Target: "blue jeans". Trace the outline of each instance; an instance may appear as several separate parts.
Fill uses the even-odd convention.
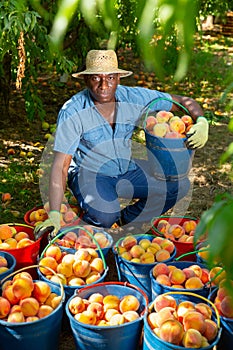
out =
[[[149,175],[148,165],[148,161],[140,160],[134,160],[137,165],[136,170],[126,172],[125,174],[115,177],[111,177],[93,173],[82,169],[69,175],[68,180],[69,187],[84,212],[83,219],[84,222],[100,227],[109,228],[121,218],[124,224],[132,223],[139,226],[145,223],[149,224],[154,217],[162,215],[176,204],[176,202],[186,195],[190,187],[190,183],[187,177],[173,181],[169,181],[159,180]],[[138,199],[135,203],[127,206],[121,210],[118,198],[133,199]]]

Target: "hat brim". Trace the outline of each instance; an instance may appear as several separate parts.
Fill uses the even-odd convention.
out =
[[[90,70],[86,70],[81,72],[78,72],[71,75],[75,78],[84,78],[85,75],[103,74],[114,74],[116,73],[120,75],[120,78],[126,77],[132,75],[133,73],[132,71],[128,71],[119,69],[117,69],[113,71],[99,71],[95,70],[95,71]]]

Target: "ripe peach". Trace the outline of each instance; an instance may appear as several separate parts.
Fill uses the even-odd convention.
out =
[[[57,268],[58,264],[55,258],[51,257],[43,257],[39,262],[40,269],[41,273],[47,276],[50,275],[52,275],[52,272],[48,269],[45,268],[48,267],[55,272],[57,271]]]
[[[63,283],[61,284],[65,285],[67,284],[67,280],[65,276],[63,274],[59,273],[55,274],[57,275],[51,275],[47,276],[48,279],[53,282],[58,284]]]
[[[111,326],[115,326],[124,324],[125,322],[124,316],[123,315],[118,313],[118,314],[113,315],[109,321],[109,325]]]
[[[96,313],[92,311],[90,311],[84,310],[83,312],[76,314],[75,314],[74,318],[78,321],[85,324],[94,325],[96,324]]]
[[[121,256],[123,259],[130,261],[132,258],[132,257],[129,251],[126,251],[122,253]]]
[[[7,286],[3,289],[2,296],[5,298],[9,301],[11,305],[15,305],[19,302],[19,298],[16,297],[13,291],[13,286],[12,284]]]
[[[34,216],[35,221],[45,221],[48,217],[48,215],[44,208],[40,208],[36,210]]]
[[[212,268],[209,273],[209,279],[211,280],[211,284],[214,285],[219,285],[220,282],[226,278],[226,274],[225,270],[222,267],[216,266]]]
[[[17,247],[17,243],[16,239],[12,237],[13,238],[9,238],[4,241],[4,243],[8,244],[10,247],[10,249],[16,249]]]
[[[137,244],[135,245],[130,249],[130,253],[133,259],[134,258],[140,258],[141,255],[145,253],[145,251],[142,247],[141,245]]]
[[[149,252],[147,252],[143,253],[140,257],[140,262],[143,264],[150,264],[155,262],[155,257],[153,253]]]
[[[91,255],[89,251],[87,251],[89,250],[85,248],[81,248],[77,250],[74,255],[76,261],[77,260],[83,260],[90,261],[91,259]]]
[[[14,237],[16,240],[18,242],[24,238],[28,238],[29,240],[29,236],[26,232],[22,231],[19,231],[21,232],[16,233]]]
[[[90,262],[91,270],[94,271],[99,272],[101,275],[104,271],[104,264],[102,259],[98,257],[96,258],[95,258]]]
[[[76,216],[75,212],[71,209],[72,210],[68,210],[65,214],[64,212],[63,218],[66,223],[70,223],[74,220]]]
[[[170,258],[170,254],[166,249],[162,249],[157,252],[155,258],[156,256],[156,261],[160,262],[168,260]]]
[[[205,322],[206,326],[205,333],[204,331],[203,336],[209,341],[213,341],[214,339],[217,335],[218,331],[218,327],[216,323],[212,320],[210,319],[206,319]]]
[[[191,303],[193,302],[186,300],[188,301],[184,301],[180,303],[178,304],[180,305],[178,305],[176,310],[178,319],[180,322],[183,322],[184,315],[188,312],[189,314],[191,311],[195,311],[195,307],[194,303]]]
[[[114,309],[119,310],[119,308],[120,300],[118,296],[109,294],[109,295],[104,296],[103,301],[104,307],[104,311],[108,310],[109,309]]]
[[[36,222],[35,217],[36,210],[35,210],[31,211],[31,213],[29,215],[29,219],[30,223],[34,222],[35,220]]]
[[[44,303],[50,294],[51,293],[51,289],[48,283],[44,281],[38,281],[34,282],[34,289],[32,293],[32,294],[40,303]]]
[[[17,248],[23,248],[29,246],[34,243],[34,241],[28,238],[24,238],[20,240],[20,242],[19,240],[17,244]]]
[[[122,240],[121,245],[123,247],[127,249],[125,250],[130,250],[132,247],[133,246],[137,244],[137,239],[131,235],[130,235],[128,236],[127,236]]]
[[[220,308],[221,311],[224,316],[229,318],[233,318],[233,301],[232,297],[228,296],[225,296],[223,300],[221,301]]]
[[[163,233],[167,232],[170,226],[170,224],[167,220],[163,219],[160,219],[157,225],[157,230],[158,230],[162,233]]]
[[[120,312],[123,313],[127,311],[137,311],[139,309],[140,305],[140,303],[137,298],[133,295],[127,295],[123,297],[120,302],[119,307]]]
[[[202,335],[198,330],[194,329],[187,329],[189,330],[185,331],[183,336],[182,343],[185,348],[201,348],[202,346]]]
[[[21,299],[28,297],[30,297],[34,288],[34,284],[32,280],[32,279],[22,276],[13,281],[12,290],[12,291],[16,298]]]
[[[165,138],[180,138],[181,136],[181,134],[175,131],[169,131],[165,134]]]
[[[221,302],[228,294],[226,288],[222,287],[219,287],[217,291],[217,297]]]
[[[195,277],[196,276],[194,271],[188,267],[187,268],[183,268],[183,272],[184,272],[186,276],[186,280],[187,279],[191,277]]]
[[[166,307],[172,307],[172,308],[176,309],[177,305],[175,298],[169,295],[165,295],[161,294],[154,299],[153,305],[156,312],[157,310],[157,312]]]
[[[85,225],[84,224],[83,229],[79,229],[79,236],[85,236],[90,237],[88,233],[88,232],[92,235],[94,234],[93,227],[90,225]]]
[[[8,239],[6,238],[11,238],[12,236],[12,232],[10,226],[6,224],[2,224],[1,226],[0,224],[0,239],[3,240]]]
[[[183,225],[182,225],[185,231],[185,232],[189,234],[190,232],[195,230],[197,225],[196,222],[197,221],[192,220],[188,220],[184,222]]]
[[[70,263],[73,264],[75,260],[75,258],[74,254],[68,253],[69,254],[65,254],[62,258],[61,262],[64,263],[62,262],[66,263]]]
[[[88,251],[88,252],[90,256],[90,260],[94,260],[92,259],[99,257],[98,253],[96,249],[91,247],[89,247],[85,249]]]
[[[97,292],[96,292],[92,294],[91,294],[88,299],[88,300],[90,303],[93,302],[97,302],[102,304],[103,302],[103,298],[104,298],[102,294]]]
[[[154,242],[159,244],[160,245],[164,240],[164,238],[162,237],[157,236],[152,239],[152,243],[154,243]]]
[[[158,121],[157,120],[154,116],[150,115],[149,115],[146,120],[146,128],[148,131],[152,131],[154,126]]]
[[[195,275],[201,279],[202,273],[202,268],[198,265],[194,264],[189,267],[195,272]]]
[[[36,315],[39,310],[39,302],[36,298],[30,297],[28,298],[22,299],[19,304],[22,312],[25,317],[32,316],[36,316]]]
[[[108,239],[104,233],[98,232],[94,234],[94,237],[98,244],[99,244],[100,248],[104,248],[108,246],[109,244],[109,243]]]
[[[91,311],[95,313],[96,313],[97,320],[99,320],[103,318],[104,314],[104,309],[102,304],[101,303],[93,302],[91,303],[87,306],[87,311]]]
[[[73,315],[83,312],[85,309],[85,305],[84,301],[81,297],[77,296],[73,297],[69,303],[69,307],[68,305],[69,310]]]
[[[156,119],[158,123],[161,123],[168,122],[170,118],[174,117],[174,114],[172,112],[166,111],[160,111],[156,113]]]
[[[202,268],[202,272],[201,279],[202,283],[205,284],[208,282],[209,282],[209,270],[205,268]]]
[[[110,321],[110,319],[111,319],[113,315],[118,314],[119,314],[119,311],[115,309],[107,309],[105,313],[104,317],[106,321]]]
[[[164,274],[161,274],[157,276],[156,279],[157,283],[167,286],[171,286],[171,282],[169,276]]]
[[[57,269],[57,273],[62,274],[67,278],[73,275],[73,265],[72,263],[60,262],[62,263],[58,264]]]
[[[40,305],[37,315],[40,319],[45,317],[47,316],[53,312],[53,308],[52,307],[48,305],[47,305],[44,304]]]
[[[124,311],[123,316],[125,320],[125,322],[131,322],[139,318],[139,314],[136,311],[130,310],[125,312]]]
[[[139,244],[144,250],[145,252],[146,250],[149,246],[150,246],[152,242],[148,239],[144,238],[145,239],[141,239],[139,242]]]
[[[170,254],[174,251],[174,247],[175,247],[173,242],[172,242],[168,239],[163,239],[163,240],[160,244],[161,248],[167,250]]]
[[[203,315],[199,312],[195,311],[190,311],[185,314],[183,318],[183,322],[184,330],[186,331],[191,328],[198,330],[202,335],[205,332],[206,328],[205,319]]]
[[[72,286],[81,286],[85,285],[85,281],[82,278],[76,277],[73,275],[67,279],[67,285]]]
[[[172,284],[183,284],[185,282],[186,278],[186,276],[182,269],[177,268],[173,270],[169,273],[169,278]]]
[[[183,134],[184,133],[186,128],[185,129],[185,125],[183,121],[179,118],[180,119],[174,119],[170,121],[169,122],[170,130],[173,131],[177,132],[181,134]]]
[[[162,248],[161,247],[158,243],[153,242],[146,250],[148,252],[150,252],[154,254],[155,255],[157,251],[158,251]]]
[[[183,235],[179,238],[178,239],[177,241],[180,242],[188,242],[186,241],[190,238],[189,235],[185,234]]]
[[[161,339],[167,342],[178,345],[182,340],[184,332],[182,324],[177,320],[173,319],[172,319],[165,321],[160,327],[159,331],[159,335]]]
[[[35,316],[28,316],[30,317],[26,317],[25,322],[34,322],[39,320],[39,317]]]
[[[200,278],[195,276],[196,277],[191,277],[186,280],[185,283],[185,288],[188,289],[200,289],[204,287],[204,285],[201,280]]]
[[[21,307],[18,303],[17,305],[13,305],[10,310],[10,313],[15,312],[23,311],[21,309]]]
[[[9,301],[5,298],[0,296],[0,319],[2,319],[6,317],[9,313],[11,308],[11,305]]]
[[[202,303],[201,302],[195,305],[195,307],[196,311],[201,312],[199,313],[203,314],[204,318],[207,319],[211,319],[212,314],[212,310],[210,306],[208,304]]]
[[[59,261],[62,255],[62,251],[61,250],[58,246],[54,245],[52,245],[48,247],[45,253],[45,256],[49,257],[48,256],[52,257],[57,261]]]
[[[7,322],[16,323],[18,323],[25,322],[25,318],[22,311],[16,311],[14,312],[13,312],[8,315]]]
[[[90,284],[95,282],[97,281],[101,278],[101,274],[99,272],[95,271],[91,271],[88,276],[87,276],[85,280],[86,284]]]
[[[75,276],[78,277],[84,278],[88,276],[89,275],[91,271],[91,267],[89,262],[85,260],[76,260],[73,264],[73,271]]]
[[[13,283],[16,279],[21,278],[21,277],[31,279],[29,280],[33,281],[32,277],[29,272],[23,271],[24,272],[20,272],[15,275],[14,276],[12,282]]]
[[[64,203],[62,203],[60,209],[60,213],[63,214],[67,212],[68,208],[66,204]]]
[[[76,243],[75,243],[77,247],[86,248],[91,247],[93,243],[92,242],[91,238],[90,238],[86,236],[81,236],[76,239]]]
[[[169,271],[170,273],[168,266],[164,263],[158,263],[153,267],[152,274],[156,279],[157,276],[162,274],[169,275]]]
[[[149,325],[152,330],[155,330],[153,329],[158,328],[157,319],[157,312],[150,312],[147,317],[147,320]]]
[[[175,238],[180,238],[184,233],[185,235],[185,231],[183,227],[178,224],[174,224],[170,226],[168,230],[168,233],[172,234]]]
[[[181,119],[184,123],[186,127],[190,125],[193,125],[193,121],[191,116],[187,115],[183,115],[181,118]]]
[[[7,267],[8,265],[7,259],[3,256],[0,256],[0,267]]]
[[[158,123],[154,125],[153,130],[153,134],[156,136],[160,137],[164,137],[167,132],[168,130],[169,132],[169,128],[167,123]]]

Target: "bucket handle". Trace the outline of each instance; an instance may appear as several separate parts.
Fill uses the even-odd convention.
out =
[[[77,226],[72,226],[72,230],[79,229],[81,229],[85,231],[94,241],[97,246],[101,256],[101,258],[102,259],[104,266],[105,271],[107,267],[105,258],[103,254],[102,250],[99,244],[92,234],[86,228],[82,226],[76,225]],[[70,231],[71,231],[71,227],[68,227],[68,228],[64,230],[54,237],[44,249],[42,253],[41,254],[41,259],[44,255],[46,251],[57,239],[58,238],[62,236]]]
[[[190,112],[182,105],[176,101],[168,98],[163,97],[159,97],[151,101],[148,105],[144,107],[144,110],[147,110],[145,116],[144,123],[143,127],[144,125],[144,129],[145,127],[146,120],[148,116],[150,108],[154,106],[158,101],[164,100],[175,104],[181,108],[189,115],[190,115]],[[143,115],[143,112],[142,113]]]
[[[49,270],[53,275],[57,276],[56,272],[54,270],[47,266],[41,265],[29,265],[31,266],[24,267],[16,271],[15,271],[8,275],[0,281],[0,284],[3,285],[5,281],[10,280],[8,279],[19,273],[27,270],[33,268],[45,268]],[[64,288],[60,280],[61,279],[58,279],[59,287],[60,285],[61,297],[61,301],[63,301],[65,297]]]
[[[156,227],[154,225],[154,221],[158,219],[167,219],[171,218],[171,219],[174,217],[165,215],[164,216],[162,215],[163,216],[153,217],[151,220],[151,228],[162,237],[164,237],[164,235],[158,231]],[[175,216],[175,218],[186,219],[193,220],[197,220],[197,218],[186,216]]]
[[[142,311],[140,315],[144,315],[148,306],[149,302],[149,300],[145,292],[140,288],[135,285],[131,284],[128,282],[110,281],[108,282],[102,282],[94,285],[94,287],[110,285],[119,285],[128,287],[136,290],[142,294],[146,301],[146,308]],[[92,285],[84,287],[81,289],[77,289],[75,292],[76,295],[83,292],[84,291],[88,291],[88,290],[93,288],[93,285],[91,286]]]

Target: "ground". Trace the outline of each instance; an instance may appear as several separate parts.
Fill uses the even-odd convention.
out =
[[[30,122],[27,121],[22,97],[20,93],[16,93],[12,88],[12,95],[10,107],[11,119],[5,119],[1,121],[2,125],[0,132],[0,166],[4,173],[1,177],[0,188],[0,192],[11,192],[13,195],[13,201],[6,205],[2,204],[0,211],[2,222],[13,221],[23,222],[23,216],[26,211],[36,205],[40,204],[40,198],[38,182],[38,169],[43,147],[47,141],[46,138],[47,131],[42,128],[41,120],[38,118]],[[193,166],[190,175],[192,186],[189,197],[182,202],[182,205],[176,208],[176,214],[185,209],[185,214],[194,217],[199,218],[203,212],[211,206],[216,196],[225,192],[232,192],[232,182],[229,177],[230,169],[230,164],[219,165],[220,157],[232,141],[232,136],[227,127],[227,120],[220,122],[215,122],[210,125],[209,139],[205,147],[196,151],[193,162]],[[58,110],[66,100],[82,87],[77,81],[69,80],[67,84],[60,83],[58,77],[43,74],[37,83],[38,87],[38,91],[44,103],[46,111],[46,115],[45,120],[51,124],[55,123]],[[61,335],[61,342],[59,350],[71,350],[75,349],[69,328],[64,324],[63,331]],[[139,62],[135,61],[133,65],[134,75],[127,82],[128,85],[142,85],[140,78],[142,78],[142,68]],[[12,183],[11,178],[6,175],[13,163],[17,172],[23,171],[25,180],[23,184],[16,178]],[[109,254],[107,261],[110,271],[108,279],[116,279],[117,277],[112,254]],[[143,85],[150,87],[155,88],[151,81],[153,81],[153,75],[147,75]],[[122,54],[122,64],[127,66],[127,63]],[[14,154],[9,153],[9,149],[14,149]],[[25,195],[25,204],[20,198]],[[147,78],[152,76],[152,80]]]

